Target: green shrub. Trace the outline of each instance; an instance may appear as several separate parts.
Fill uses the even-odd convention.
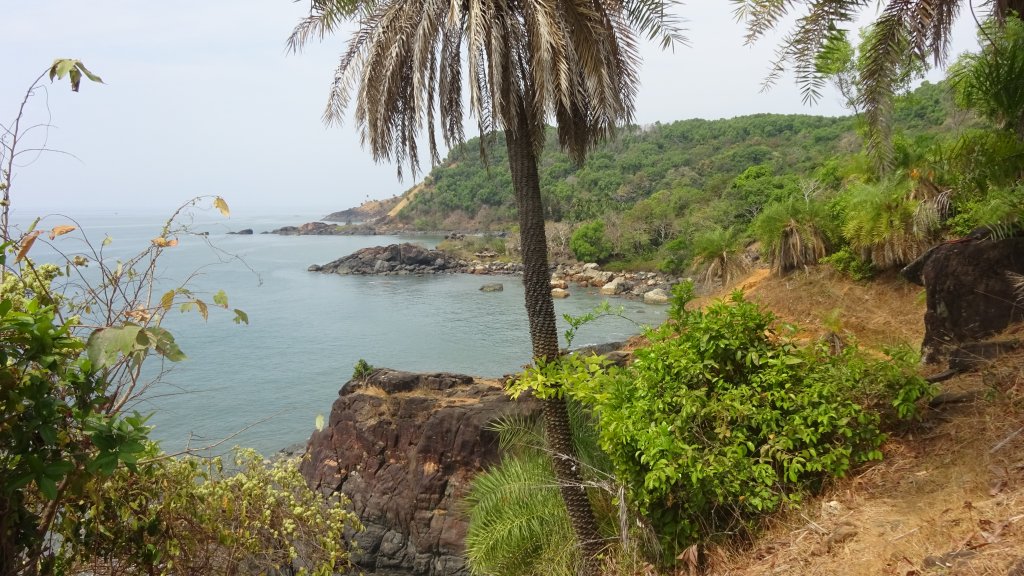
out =
[[[605,227],[603,221],[593,221],[582,225],[574,232],[570,240],[570,248],[577,259],[584,262],[603,262],[611,255],[612,251],[611,245],[605,236]]]
[[[874,276],[875,270],[872,264],[861,259],[854,254],[849,247],[845,247],[830,255],[823,257],[820,262],[831,265],[838,271],[848,275],[856,281],[867,280]]]
[[[370,376],[376,368],[370,364],[364,359],[360,358],[355,364],[351,380],[361,380]]]
[[[160,458],[154,445],[149,446],[151,458],[134,472],[121,467],[110,478],[90,484],[91,498],[67,507],[56,529],[62,540],[58,566],[64,574],[101,573],[106,566],[116,566],[124,574],[301,574],[328,575],[346,572],[350,568],[346,535],[362,528],[357,518],[345,509],[347,501],[342,495],[325,499],[308,488],[295,460],[264,461],[255,451],[237,448],[231,468],[226,471],[219,458]]]
[[[689,311],[684,308],[694,292],[685,284],[677,289],[670,314],[671,322],[648,334],[652,344],[635,351],[631,366],[575,382],[568,392],[593,410],[599,418],[602,448],[608,453],[619,480],[626,484],[630,503],[650,518],[670,558],[688,545],[713,535],[748,530],[758,515],[798,503],[804,493],[819,488],[827,478],[844,475],[853,465],[881,458],[880,416],[867,405],[897,399],[903,415],[921,394],[921,380],[910,378],[904,364],[870,360],[852,345],[840,356],[831,356],[824,344],[799,349],[775,333],[773,316],[735,294],[729,302],[716,302],[704,310]]]

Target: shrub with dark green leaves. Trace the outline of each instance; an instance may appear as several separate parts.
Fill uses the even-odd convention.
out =
[[[582,225],[574,232],[570,240],[570,248],[577,259],[584,262],[603,262],[611,255],[612,251],[611,245],[605,236],[605,224],[601,221],[594,221]]]
[[[609,454],[619,480],[628,486],[629,501],[650,519],[663,540],[669,558],[690,544],[714,535],[747,530],[758,515],[797,503],[803,494],[818,489],[827,478],[844,475],[855,465],[882,457],[879,447],[883,439],[878,412],[865,405],[882,399],[890,401],[907,388],[900,402],[905,405],[927,391],[905,371],[884,371],[851,346],[841,356],[832,356],[824,344],[800,348],[776,334],[774,317],[736,293],[729,302],[717,302],[700,311],[684,309],[694,291],[685,285],[678,288],[668,324],[648,334],[652,344],[635,351],[633,365],[573,384],[569,391],[599,416],[602,448]],[[861,381],[871,382],[866,390]]]

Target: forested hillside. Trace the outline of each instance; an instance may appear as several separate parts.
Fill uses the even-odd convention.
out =
[[[559,150],[552,130],[540,164],[540,177],[550,220],[583,221],[623,209],[662,191],[709,197],[727,196],[732,181],[751,166],[759,166],[759,172],[782,176],[809,174],[834,154],[856,152],[861,147],[851,118],[762,114],[723,120],[689,120],[622,129],[615,138],[596,149],[582,166],[576,166]],[[479,138],[450,153],[448,158],[425,179],[428,186],[400,216],[401,220],[421,229],[456,228],[473,220],[479,228],[500,227],[513,221],[514,209],[504,136],[497,133],[485,147],[487,160],[481,159]]]
[[[835,265],[859,277],[907,263],[927,245],[946,233],[964,233],[980,223],[997,223],[1012,206],[993,207],[989,186],[999,186],[1013,174],[990,174],[985,166],[1007,165],[984,160],[1013,157],[1020,141],[1006,138],[980,115],[958,106],[949,83],[926,83],[897,99],[892,119],[892,166],[880,172],[864,149],[863,126],[858,118],[763,114],[719,120],[696,119],[622,128],[614,138],[596,148],[581,167],[574,165],[558,146],[552,130],[539,164],[547,220],[562,223],[561,237],[573,236],[569,246],[576,258],[628,269],[692,270],[708,281],[725,280],[744,264],[738,254],[753,241],[760,241],[763,255],[782,270],[814,263],[829,256]],[[399,224],[419,230],[508,230],[515,227],[511,182],[503,136],[497,133],[483,143],[475,138],[453,152],[424,179],[422,189],[397,217]]]
[[[860,154],[861,140],[854,117],[761,114],[728,119],[710,120],[695,119],[624,128],[610,141],[599,146],[582,166],[576,166],[560,151],[552,130],[540,162],[541,181],[550,220],[577,222],[593,219],[611,211],[620,211],[661,191],[707,200],[736,200],[745,194],[734,185],[736,178],[753,167],[745,180],[756,179],[770,188],[783,188],[794,184],[800,177],[836,178],[834,157]],[[400,215],[401,222],[419,229],[504,228],[514,221],[513,202],[504,136],[496,133],[484,147],[486,160],[481,159],[481,141],[476,137],[455,150],[423,180],[427,186]],[[953,106],[944,84],[926,84],[902,98],[896,113],[896,124],[909,136],[917,139],[952,129]]]

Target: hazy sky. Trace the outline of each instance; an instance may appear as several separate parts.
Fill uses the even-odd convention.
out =
[[[47,145],[75,155],[50,154],[17,169],[12,201],[23,210],[72,213],[91,208],[110,210],[169,209],[198,194],[219,194],[226,198],[236,213],[324,213],[353,206],[368,198],[382,198],[401,193],[414,182],[397,180],[393,165],[375,165],[368,152],[360,148],[354,125],[326,128],[320,119],[332,73],[348,34],[342,34],[299,55],[285,54],[285,39],[309,3],[286,0],[178,0],[170,3],[121,0],[0,0],[4,32],[0,36],[0,118],[6,123],[13,118],[27,85],[57,57],[79,58],[106,81],[105,85],[84,84],[80,93],[72,94],[66,85],[50,86],[31,102],[27,115],[29,125],[47,121],[47,105],[52,118]],[[830,93],[815,107],[804,106],[790,79],[764,94],[759,91],[778,37],[771,37],[753,47],[742,46],[742,27],[731,17],[731,3],[725,0],[695,0],[681,8],[692,44],[667,53],[646,45],[636,121],[644,123],[692,118],[721,118],[760,112],[841,115],[838,97]],[[963,17],[954,52],[974,47],[970,18]]]

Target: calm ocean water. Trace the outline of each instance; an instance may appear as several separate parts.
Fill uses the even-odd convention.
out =
[[[151,361],[150,375],[165,371],[136,408],[152,415],[153,435],[167,452],[208,445],[236,433],[214,451],[219,453],[235,445],[251,446],[266,454],[308,438],[318,414],[327,415],[334,399],[360,357],[375,366],[417,371],[451,371],[491,377],[513,372],[531,359],[521,280],[517,277],[446,275],[415,277],[359,277],[316,274],[305,271],[311,263],[325,263],[364,247],[409,241],[432,247],[438,239],[419,236],[264,236],[260,232],[313,220],[321,215],[234,216],[227,220],[204,213],[192,221],[192,230],[210,232],[208,237],[181,235],[179,246],[166,250],[161,262],[161,282],[170,287],[193,274],[188,286],[211,302],[214,291],[225,290],[231,307],[246,311],[250,325],[234,325],[231,314],[213,307],[206,323],[196,313],[182,314],[172,310],[164,322],[188,357],[180,363]],[[161,218],[97,214],[77,218],[87,236],[97,242],[108,235],[114,240],[106,249],[108,257],[125,257],[141,250],[159,233]],[[621,340],[640,328],[620,318],[605,318],[582,329],[573,346]],[[579,315],[603,301],[597,293],[576,288],[569,299],[556,301],[556,313]],[[658,324],[664,317],[664,308],[613,298],[612,304],[625,306],[626,315],[641,324]],[[64,252],[81,250],[83,243],[77,232],[54,242]],[[478,287],[494,280],[504,283],[504,292],[484,293]],[[227,231],[254,228],[256,235],[227,235]],[[33,256],[43,262],[47,247],[34,247]],[[44,220],[44,227],[65,223],[62,218]]]

